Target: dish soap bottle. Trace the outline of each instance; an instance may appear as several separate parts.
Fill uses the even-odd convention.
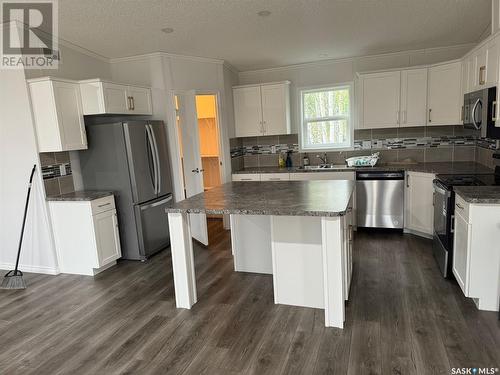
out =
[[[292,151],[287,151],[287,155],[285,163],[286,168],[292,168],[292,162],[291,155]]]
[[[283,153],[281,151],[279,155],[279,161],[278,159],[279,166],[280,168],[284,168],[285,166],[285,161],[283,157]]]

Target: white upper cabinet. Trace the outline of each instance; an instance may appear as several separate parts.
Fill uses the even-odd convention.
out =
[[[467,65],[468,71],[467,75],[463,74],[461,79],[466,79],[466,82],[463,82],[463,92],[466,93],[480,90],[483,88],[495,86],[498,84],[499,76],[499,49],[500,37],[496,37],[485,42],[471,52],[464,58],[463,63]]]
[[[265,85],[261,86],[262,110],[264,135],[273,135],[286,134],[290,133],[289,84],[273,84],[271,85]]]
[[[462,68],[461,62],[455,62],[435,66],[428,68],[428,94],[427,98],[428,102],[427,125],[456,125],[462,123],[461,116],[461,110],[463,99],[461,84]]]
[[[39,152],[54,152],[87,149],[87,141],[83,116],[82,103],[79,84],[75,81],[63,80],[47,77],[45,78],[28,80],[35,125],[36,129]]]
[[[235,120],[235,133],[236,137],[243,137],[269,135],[290,134],[290,113],[289,82],[282,83],[278,83],[247,86],[238,86],[233,88],[233,93]]]
[[[235,133],[236,137],[258,136],[263,134],[262,119],[261,86],[252,86],[250,87],[243,87],[233,88],[234,113],[235,117]]]
[[[404,127],[421,126],[425,125],[426,121],[427,95],[427,68],[401,70],[401,101],[400,126]]]
[[[80,87],[82,95],[84,115],[108,114],[152,115],[152,101],[150,88],[144,87],[124,85],[103,81],[99,79],[80,81]]]
[[[361,92],[361,101],[360,128],[381,128],[398,127],[400,118],[400,71],[390,71],[388,72],[364,74],[360,76]]]

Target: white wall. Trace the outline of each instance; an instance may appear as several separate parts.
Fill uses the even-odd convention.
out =
[[[32,117],[30,107],[29,97],[24,70],[0,70],[0,214],[0,269],[12,269],[15,262],[28,184],[28,179],[33,165],[37,163],[37,171],[34,179],[31,199],[21,257],[21,270],[46,273],[57,273],[57,263],[43,186]]]
[[[232,72],[218,60],[186,57],[159,53],[129,58],[111,60],[111,76],[114,81],[135,84],[147,85],[153,87],[153,118],[162,120],[166,123],[172,166],[174,194],[176,201],[183,197],[182,174],[176,140],[175,117],[175,110],[173,104],[173,93],[192,90],[219,93],[220,106],[221,112],[219,117],[222,142],[221,158],[223,163],[223,181],[230,181],[231,173],[229,146],[229,139],[234,133],[234,121],[231,86],[237,81],[236,73]]]
[[[319,62],[286,67],[240,72],[238,78],[240,84],[251,84],[287,80],[291,81],[291,89],[290,93],[291,107],[292,133],[297,133],[299,113],[298,108],[298,88],[311,86],[330,85],[353,81],[357,72],[362,72],[386,69],[398,68],[435,63],[460,58],[475,45],[463,45],[463,46],[429,49],[355,58],[338,60],[328,60]]]
[[[22,251],[20,270],[44,273],[58,273],[57,259],[51,231],[50,214],[45,199],[45,194],[40,171],[39,157],[26,79],[48,75],[65,78],[80,79],[100,77],[110,78],[110,64],[102,59],[62,45],[61,50],[61,64],[57,70],[0,70],[0,239],[0,269],[12,269],[15,262],[29,175],[33,164],[37,164],[37,172],[35,176]]]

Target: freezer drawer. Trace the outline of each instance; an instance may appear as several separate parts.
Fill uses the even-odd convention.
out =
[[[172,195],[170,194],[161,198],[139,205],[135,205],[135,214],[140,252],[141,257],[146,258],[163,249],[170,245],[169,229],[168,224],[168,216],[164,210],[172,204]]]

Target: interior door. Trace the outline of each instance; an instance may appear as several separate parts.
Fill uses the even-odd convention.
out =
[[[177,98],[179,129],[181,133],[182,151],[182,161],[184,177],[185,192],[186,198],[203,192],[204,190],[202,161],[200,153],[198,121],[197,117],[195,93],[193,90],[188,92],[176,95]],[[192,237],[203,244],[208,246],[208,241],[207,222],[205,214],[190,214],[190,220]]]

